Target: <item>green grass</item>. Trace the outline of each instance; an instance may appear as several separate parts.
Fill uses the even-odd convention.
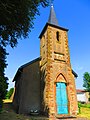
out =
[[[84,103],[78,102],[78,107],[84,107],[87,108],[85,107],[90,108],[90,103]]]
[[[36,117],[26,116],[18,114],[16,114],[13,110],[11,101],[8,102],[8,103],[5,101],[2,112],[0,114],[0,120],[50,120],[48,118],[42,117]],[[77,114],[79,115],[77,116],[82,118],[82,120],[84,120],[84,118],[88,118],[86,119],[90,120],[90,110],[89,106],[90,104],[86,105],[83,105],[81,108],[81,114]]]
[[[81,107],[90,108],[90,104],[81,104]]]
[[[4,98],[3,103],[12,103],[12,100],[10,99],[5,99]]]
[[[77,115],[79,116],[77,117],[84,117],[88,119],[89,120],[90,120],[90,108],[86,107],[81,107],[81,113]]]
[[[79,108],[80,112],[78,115],[80,117],[85,117],[89,119],[90,120],[90,104],[84,104],[78,103],[78,105],[80,109]]]

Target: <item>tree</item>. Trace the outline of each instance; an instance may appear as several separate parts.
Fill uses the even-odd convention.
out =
[[[0,106],[2,106],[2,99],[4,99],[7,92],[8,85],[7,81],[8,79],[9,78],[5,77],[5,69],[7,65],[6,62],[6,56],[7,54],[5,49],[1,46],[0,47]]]
[[[85,90],[89,92],[89,102],[90,100],[90,73],[86,72],[85,71],[83,78],[83,83],[84,81],[83,87],[84,87],[87,89]]]
[[[6,99],[10,99],[10,98],[12,95],[14,91],[14,88],[12,88],[7,92],[6,97]]]
[[[44,7],[46,7],[48,4],[48,0],[0,0],[0,17],[1,15],[0,20],[0,44],[2,44],[5,48],[8,44],[9,45],[12,47],[16,46],[18,42],[17,43],[18,38],[24,37],[25,38],[27,37],[29,32],[30,32],[33,27],[33,20],[35,19],[35,15],[39,15],[39,10],[38,6],[41,5]]]
[[[14,47],[17,45],[18,41],[18,39],[23,37],[26,38],[33,27],[33,20],[34,20],[36,15],[39,15],[39,8],[38,8],[41,4],[44,7],[48,6],[48,0],[0,0],[0,102],[4,98],[7,90],[7,82],[8,78],[6,77],[5,76],[5,69],[7,65],[6,62],[6,58],[7,54],[6,51],[6,46],[9,45],[13,48]]]

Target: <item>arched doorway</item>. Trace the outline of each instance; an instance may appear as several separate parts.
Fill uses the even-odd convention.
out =
[[[65,77],[61,74],[57,77],[56,84],[56,110],[58,115],[63,114],[68,114],[68,102],[67,93],[66,86],[67,88]]]

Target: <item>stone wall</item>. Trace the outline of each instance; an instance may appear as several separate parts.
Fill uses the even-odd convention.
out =
[[[40,91],[40,63],[39,65],[40,61],[41,60],[34,62],[31,64],[30,64],[23,68],[22,72],[20,76],[21,76],[21,80],[19,76],[17,78],[16,84],[15,82],[16,88],[15,95],[13,103],[16,108],[17,110],[18,108],[18,113],[23,114],[30,114],[30,113],[33,109],[33,111],[37,111],[36,110],[40,112],[41,103],[40,100],[41,102]]]
[[[58,27],[53,27],[49,25],[48,25],[46,30],[41,39],[41,57],[44,59],[41,59],[41,71],[44,70],[45,72],[45,80],[44,78],[42,79],[45,83],[44,96],[44,104],[45,110],[46,108],[48,112],[50,117],[61,117],[64,115],[59,115],[57,114],[56,105],[56,82],[65,82],[67,85],[68,103],[68,108],[69,112],[68,116],[76,116],[77,112],[77,105],[76,90],[74,76],[72,73],[72,70],[70,62],[70,57],[68,43],[67,31],[60,29],[56,28]],[[59,42],[56,37],[56,32],[58,31],[60,35],[59,36]],[[42,41],[44,41],[44,49],[42,46]],[[45,51],[47,52],[44,52]],[[43,64],[44,63],[46,64]]]

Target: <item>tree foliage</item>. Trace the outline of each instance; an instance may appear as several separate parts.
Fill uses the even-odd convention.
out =
[[[6,77],[5,76],[5,69],[7,65],[6,62],[6,56],[7,54],[5,49],[1,46],[0,47],[0,106],[2,106],[2,99],[4,99],[7,92],[8,85],[7,80],[8,82],[8,78]]]
[[[83,78],[83,83],[84,81],[83,87],[85,87],[87,91],[89,91],[90,93],[90,73],[86,72],[85,71]]]
[[[28,33],[30,32],[33,27],[33,20],[35,19],[35,15],[39,15],[39,10],[38,6],[41,5],[44,7],[46,7],[48,4],[48,0],[0,0],[0,17],[1,15],[0,20],[0,44],[2,44],[5,48],[7,45],[11,45],[9,46],[13,47],[17,45],[17,39],[23,37],[21,36],[26,37],[27,37]]]
[[[39,15],[39,8],[38,8],[41,4],[44,7],[48,6],[48,0],[0,0],[0,102],[5,97],[7,90],[8,85],[7,82],[8,78],[6,77],[5,76],[5,69],[7,65],[6,62],[6,57],[7,55],[6,50],[6,46],[9,45],[13,48],[14,47],[17,45],[18,41],[18,39],[22,37],[26,38],[33,27],[33,20],[34,20],[36,15]]]
[[[14,88],[12,88],[7,92],[6,97],[6,99],[10,99],[10,98],[12,95],[14,91]]]

